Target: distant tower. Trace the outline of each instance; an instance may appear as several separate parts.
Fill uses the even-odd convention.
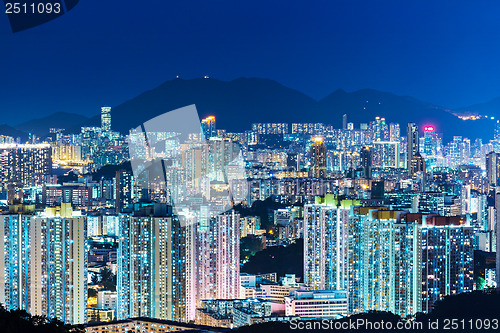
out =
[[[127,208],[133,204],[134,194],[134,178],[132,172],[125,170],[117,170],[115,180],[116,178],[116,186],[115,195],[116,199],[115,204],[115,210],[117,215]]]
[[[361,165],[362,173],[362,178],[369,179],[371,179],[372,161],[372,155],[369,147],[367,146],[366,146],[361,149],[360,154]]]
[[[215,117],[213,116],[209,116],[203,119],[202,120],[201,125],[202,129],[202,133],[205,135],[205,139],[208,139],[212,137],[216,136],[216,132]]]
[[[106,132],[111,130],[111,107],[101,107],[101,125],[102,131],[104,131]]]
[[[421,171],[423,175],[425,175],[426,169],[425,159],[421,156],[419,152],[416,152],[414,156],[412,158],[410,162],[409,174],[412,179],[416,179],[417,177],[417,173]]]
[[[394,142],[399,142],[400,140],[400,127],[398,123],[390,123],[389,126],[389,141]]]
[[[326,174],[326,147],[323,141],[323,137],[314,137],[313,142],[310,149],[311,162],[310,171],[310,177],[319,178],[325,178]]]
[[[419,139],[418,128],[416,124],[414,123],[408,123],[407,130],[407,168],[410,175],[411,176],[412,175],[411,170],[411,163],[412,159],[419,151]]]
[[[299,158],[297,153],[288,153],[287,156],[287,168],[291,168],[294,171],[298,171],[299,169]]]
[[[427,156],[432,156],[436,155],[437,149],[437,141],[435,138],[435,130],[433,126],[425,126],[424,129],[424,147],[423,151],[426,155]]]
[[[500,142],[500,120],[497,120],[494,131],[494,140],[498,145]]]
[[[347,128],[347,114],[344,114],[342,118],[343,130],[346,130]]]

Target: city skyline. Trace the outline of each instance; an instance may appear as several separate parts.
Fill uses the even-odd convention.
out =
[[[1,203],[0,230],[5,236],[1,244],[0,269],[4,270],[0,300],[11,309],[25,309],[33,314],[59,318],[71,324],[141,317],[231,328],[267,321],[288,321],[294,318],[340,318],[373,310],[388,311],[404,318],[421,312],[431,314],[437,302],[447,296],[497,286],[498,268],[486,267],[479,277],[474,267],[474,250],[492,256],[498,245],[498,174],[500,167],[500,124],[490,134],[490,141],[458,136],[447,142],[430,124],[421,129],[414,123],[407,123],[406,135],[400,132],[401,125],[379,117],[355,127],[345,115],[341,127],[320,123],[252,123],[241,134],[219,128],[216,116],[199,119],[195,106],[189,106],[157,116],[125,136],[113,130],[112,107],[101,107],[100,127],[82,127],[79,134],[67,134],[56,128],[46,137],[31,136],[30,143],[16,143],[16,139],[3,135],[0,147]],[[261,276],[244,273],[244,262],[267,248],[292,246],[303,241],[303,269],[283,275],[267,271]],[[245,239],[259,239],[259,250],[244,259]],[[251,211],[270,200],[264,216]],[[99,285],[99,275],[106,291],[91,295]],[[97,178],[93,175],[111,166],[112,172]],[[103,282],[105,274],[115,275],[114,281]]]
[[[10,333],[28,330],[81,333],[164,332],[184,331],[205,332],[291,331],[302,328],[371,331],[499,330],[500,324],[500,75],[499,2],[488,0],[479,3],[425,0],[417,2],[315,0],[311,2],[200,0],[178,3],[167,1],[30,0],[32,4],[4,1],[5,13],[0,14],[0,74],[0,321]]]

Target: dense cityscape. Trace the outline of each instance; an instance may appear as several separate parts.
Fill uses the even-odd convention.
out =
[[[266,322],[290,322],[294,320],[336,319],[372,311],[387,311],[409,320],[419,313],[428,313],[445,297],[499,286],[498,229],[500,205],[500,122],[488,142],[454,135],[448,143],[433,125],[397,124],[378,116],[359,124],[350,123],[348,113],[342,116],[342,129],[324,123],[252,123],[244,133],[233,133],[219,128],[213,115],[193,122],[189,115],[197,110],[193,106],[165,113],[186,112],[182,122],[193,126],[162,122],[160,116],[127,134],[114,131],[111,107],[101,107],[101,127],[82,127],[78,134],[69,134],[62,128],[52,128],[46,137],[29,136],[29,140],[0,135],[0,181],[1,185],[0,246],[0,303],[8,310],[22,309],[33,315],[56,318],[70,325],[86,324],[86,332],[119,332],[147,327],[179,330],[236,328]],[[294,255],[293,262],[278,260],[274,270],[264,263],[261,254],[273,259],[277,248]]]

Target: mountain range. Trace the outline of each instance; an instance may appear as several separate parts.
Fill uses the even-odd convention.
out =
[[[408,122],[416,122],[421,128],[425,125],[433,125],[447,140],[456,135],[472,138],[480,137],[484,140],[492,139],[494,121],[485,118],[478,120],[462,120],[457,115],[483,114],[496,115],[500,107],[500,97],[490,102],[452,110],[410,97],[369,89],[347,92],[340,89],[318,101],[296,90],[287,87],[273,80],[256,78],[241,78],[230,81],[225,81],[209,78],[200,78],[191,80],[177,79],[170,80],[123,103],[112,108],[112,129],[125,133],[148,120],[166,112],[188,105],[195,104],[201,118],[213,114],[216,118],[217,128],[223,128],[230,132],[241,132],[251,129],[251,124],[259,122],[320,122],[340,128],[343,114],[347,114],[348,122],[353,122],[357,129],[360,123],[369,123],[377,116],[385,118],[387,122],[400,123],[402,136]],[[15,130],[34,133],[40,136],[46,135],[51,127],[64,128],[69,132],[79,132],[81,126],[100,126],[100,114],[89,118],[81,115],[60,112],[49,116],[25,122],[16,126],[12,126]]]

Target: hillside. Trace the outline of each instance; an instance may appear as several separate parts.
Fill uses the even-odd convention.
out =
[[[125,134],[131,129],[154,117],[169,111],[192,104],[196,105],[200,117],[211,115],[216,116],[218,128],[226,129],[231,132],[242,132],[250,129],[253,122],[320,122],[340,128],[343,114],[347,114],[349,123],[353,121],[355,128],[359,128],[359,124],[371,121],[377,116],[385,118],[388,123],[393,122],[399,123],[401,127],[401,134],[405,135],[406,123],[415,121],[420,127],[431,124],[441,133],[445,133],[445,140],[450,140],[452,136],[457,135],[472,138],[480,137],[487,141],[491,139],[493,134],[494,121],[487,119],[472,121],[465,121],[452,114],[454,111],[406,96],[398,96],[391,93],[368,89],[349,92],[338,90],[321,100],[317,101],[298,91],[284,86],[274,80],[255,78],[241,78],[230,81],[224,81],[208,78],[199,78],[190,80],[178,79],[170,80],[151,90],[145,92],[132,99],[112,108],[112,128]],[[65,113],[57,113],[47,117],[32,120],[16,126],[18,130],[35,133],[40,136],[46,134],[50,127],[64,128],[71,132],[78,132],[81,126],[100,126],[100,115],[89,118],[80,115]]]

